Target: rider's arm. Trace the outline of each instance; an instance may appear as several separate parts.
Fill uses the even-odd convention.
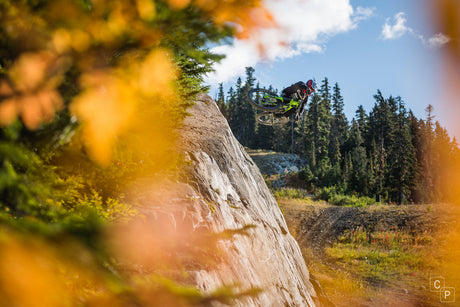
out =
[[[296,113],[296,120],[298,120],[302,118],[305,111],[306,111],[307,107],[307,103],[309,95],[305,95],[305,98],[302,100],[300,105]]]
[[[305,100],[306,96],[307,96],[306,94],[306,90],[304,89],[298,89],[296,92],[298,99],[302,101]]]

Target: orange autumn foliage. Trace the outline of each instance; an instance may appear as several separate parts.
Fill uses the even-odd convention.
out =
[[[136,132],[136,138],[146,130],[146,137],[159,139],[160,144],[156,144],[154,151],[169,151],[173,141],[160,142],[169,138],[172,133],[161,134],[175,128],[171,123],[177,111],[179,98],[175,83],[181,73],[176,66],[173,52],[159,47],[167,33],[165,28],[154,26],[163,2],[150,0],[132,0],[128,1],[98,0],[91,1],[91,8],[86,8],[77,3],[60,0],[45,4],[43,10],[36,11],[22,3],[8,3],[1,21],[8,22],[7,35],[27,43],[27,52],[20,53],[11,66],[5,67],[7,78],[0,78],[0,125],[7,126],[20,117],[27,128],[32,130],[40,128],[42,124],[51,121],[56,113],[64,108],[64,100],[59,89],[66,81],[66,74],[76,69],[80,72],[78,88],[80,92],[68,102],[71,112],[82,125],[82,141],[90,156],[99,163],[106,165],[112,160],[114,146],[131,133]],[[193,5],[214,22],[216,27],[233,27],[237,37],[249,39],[257,29],[274,25],[273,19],[260,0],[245,1],[241,0],[224,1],[206,0],[168,0],[167,4],[173,10],[181,10]],[[108,55],[119,52],[128,41],[139,43],[138,52],[121,53],[113,63],[108,63]]]

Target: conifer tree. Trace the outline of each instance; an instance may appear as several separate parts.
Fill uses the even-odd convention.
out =
[[[344,113],[344,104],[343,100],[338,83],[336,83],[333,90],[334,92],[332,98],[332,115],[330,133],[330,139],[329,154],[331,162],[333,165],[341,162],[343,153],[344,145],[348,137],[348,122],[346,117]]]
[[[391,194],[390,196],[392,200],[397,201],[399,204],[406,200],[410,195],[411,186],[415,175],[415,148],[413,147],[412,136],[410,133],[409,119],[402,99],[399,97],[394,98],[390,96],[389,101],[390,108],[393,105],[397,105],[398,110],[396,116],[395,122],[392,126],[393,131],[392,135],[392,139],[388,147],[388,160],[386,172],[386,185]]]
[[[434,170],[435,166],[433,151],[434,153],[434,122],[433,107],[430,105],[425,109],[426,115],[426,120],[419,120],[419,145],[417,149],[417,156],[419,163],[419,167],[421,171],[420,184],[423,191],[421,198],[421,202],[430,202],[435,200],[435,181]]]
[[[359,193],[365,195],[369,194],[369,186],[370,180],[368,164],[367,160],[366,151],[363,145],[364,143],[359,127],[356,121],[353,118],[350,132],[349,145],[352,149],[349,155],[350,163],[348,167],[348,175],[347,186],[350,191]]]
[[[251,147],[253,144],[255,132],[255,111],[253,106],[248,102],[247,97],[250,89],[251,89],[255,86],[254,68],[250,67],[246,67],[246,78],[245,82],[243,86],[240,90],[238,94],[238,104],[240,107],[239,112],[241,112],[241,143],[245,146]]]
[[[254,143],[255,127],[255,111],[252,105],[247,100],[247,96],[250,89],[254,87],[255,82],[254,73],[254,69],[251,67],[246,67],[246,79],[244,84],[240,77],[237,79],[235,96],[231,101],[229,107],[230,119],[230,126],[235,136],[242,145],[251,147]]]
[[[239,97],[241,90],[242,85],[242,81],[241,77],[237,77],[237,81],[235,86],[236,88],[230,97],[228,102],[230,113],[230,119],[229,123],[232,131],[235,136],[239,141],[241,140],[242,114],[240,111],[241,109],[241,101]]]
[[[331,122],[332,114],[331,116],[330,93],[330,88],[327,77],[325,78],[322,83],[321,87],[319,91],[320,99],[317,104],[317,113],[316,126],[314,132],[314,136],[316,148],[316,152],[317,170],[319,175],[326,174],[329,170],[331,166],[329,155],[329,150]]]
[[[227,105],[225,101],[225,96],[224,92],[223,85],[221,82],[219,85],[217,98],[216,99],[217,104],[221,112],[225,118],[228,118],[228,113],[227,115],[228,110]]]
[[[426,192],[423,186],[422,180],[423,174],[423,169],[421,166],[422,161],[421,150],[423,143],[421,135],[422,123],[423,121],[416,118],[412,111],[409,111],[409,125],[410,133],[412,137],[412,142],[415,152],[415,156],[414,158],[416,162],[414,168],[414,175],[413,182],[411,185],[411,195],[410,197],[413,202],[418,203],[423,202],[424,196],[423,196]]]
[[[236,111],[236,94],[232,86],[228,90],[226,99],[227,111],[227,120],[231,129],[233,130],[233,124],[235,120],[234,115],[235,117]]]
[[[330,110],[331,106],[331,89],[329,83],[329,81],[327,77],[326,77],[322,80],[321,85],[319,91],[319,93],[324,104],[326,109]]]
[[[272,126],[263,125],[258,123],[256,123],[255,129],[254,144],[255,148],[266,149],[274,149],[275,139],[275,128]],[[271,86],[268,89],[269,91],[276,92]],[[256,84],[256,88],[260,88],[260,84]],[[256,112],[253,114],[256,114],[257,110]]]
[[[307,116],[306,133],[304,139],[304,143],[306,144],[305,148],[307,149],[306,153],[306,157],[310,162],[311,167],[313,172],[315,168],[317,160],[317,154],[316,145],[318,141],[319,137],[319,127],[318,108],[318,104],[320,100],[319,95],[315,94],[311,97],[307,112]]]

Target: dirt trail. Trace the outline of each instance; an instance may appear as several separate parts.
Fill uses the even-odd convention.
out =
[[[313,212],[302,210],[297,212],[296,216],[301,215],[302,217],[298,226],[299,231],[297,237],[301,245],[308,245],[316,251],[322,251],[324,247],[332,245],[333,242],[346,231],[355,230],[361,228],[370,233],[389,230],[396,230],[405,231],[416,234],[426,231],[434,231],[438,224],[437,219],[432,217],[427,206],[379,206],[368,208],[358,208],[329,206],[322,208],[313,208]],[[287,217],[296,211],[292,207],[293,212],[289,213],[289,209],[284,209]]]
[[[364,208],[341,207],[326,205],[308,205],[304,204],[288,203],[281,201],[281,206],[287,222],[295,231],[298,242],[303,246],[307,246],[317,252],[321,252],[325,247],[329,246],[346,231],[349,231],[361,228],[369,232],[374,232],[390,230],[396,230],[407,231],[414,234],[426,231],[434,231],[443,225],[435,214],[431,213],[432,207],[428,205],[405,205],[401,206],[391,205],[383,205]]]
[[[325,288],[336,306],[390,306],[444,306],[429,293],[428,278],[404,276],[404,282],[397,280],[382,283],[378,278],[367,279],[352,267],[346,267],[339,261],[332,261],[324,250],[337,242],[342,235],[353,230],[360,229],[365,230],[370,242],[379,232],[398,231],[411,234],[414,238],[421,234],[429,233],[435,237],[441,232],[450,227],[460,218],[459,214],[443,205],[377,205],[364,208],[340,207],[311,201],[291,199],[278,199],[291,233],[294,234],[314,274],[318,273],[320,281],[327,286],[327,281],[337,276],[334,272],[341,272],[360,283],[362,288],[356,295],[345,295],[329,288]],[[336,285],[340,283],[332,283]]]

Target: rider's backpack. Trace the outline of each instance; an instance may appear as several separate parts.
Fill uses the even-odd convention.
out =
[[[301,81],[298,82],[284,89],[281,94],[282,96],[287,97],[299,99],[303,97],[304,96],[307,89],[307,87],[305,83]],[[299,97],[294,97],[297,96]]]

